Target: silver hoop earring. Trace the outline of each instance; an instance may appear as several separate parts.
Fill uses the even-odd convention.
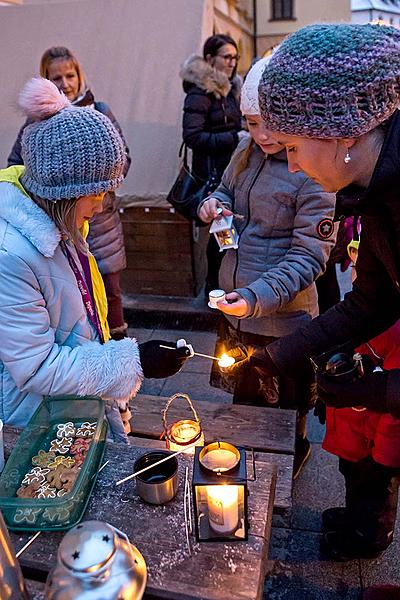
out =
[[[351,157],[349,153],[349,149],[347,147],[347,151],[346,154],[344,158],[344,163],[347,164],[351,161]]]

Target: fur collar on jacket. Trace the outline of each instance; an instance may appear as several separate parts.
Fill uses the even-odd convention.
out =
[[[23,194],[15,185],[2,181],[0,184],[0,217],[10,224],[32,243],[38,251],[46,257],[52,257],[57,247],[61,240],[61,236],[60,232],[54,223],[47,214],[28,197]]]
[[[226,74],[215,69],[200,56],[196,55],[191,55],[183,64],[180,71],[180,76],[184,82],[189,82],[206,91],[206,93],[213,93],[216,98],[226,97],[231,89],[236,97],[240,95],[241,81],[240,77],[235,76],[231,82]]]

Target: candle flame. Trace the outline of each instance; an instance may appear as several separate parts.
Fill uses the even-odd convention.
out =
[[[229,356],[225,353],[224,352],[218,361],[218,366],[222,368],[228,368],[232,366],[235,362],[235,361],[234,357],[230,356]]]

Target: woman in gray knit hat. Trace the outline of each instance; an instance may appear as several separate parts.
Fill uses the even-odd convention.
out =
[[[111,340],[107,323],[107,305],[104,287],[94,259],[90,253],[84,237],[86,223],[93,215],[101,212],[104,195],[122,184],[126,156],[123,142],[118,132],[108,118],[92,108],[75,108],[53,83],[45,79],[32,79],[24,88],[20,97],[20,105],[33,123],[25,128],[22,137],[22,155],[25,166],[16,166],[0,171],[0,352],[0,418],[6,423],[21,427],[25,426],[44,396],[70,395],[77,396],[96,395],[106,400],[106,411],[115,440],[128,442],[119,412],[136,394],[144,377],[165,377],[179,371],[185,357],[185,349],[171,351],[160,348],[160,340],[138,345],[135,339]]]
[[[259,100],[262,116],[276,141],[286,147],[290,172],[303,171],[328,191],[337,193],[337,217],[348,214],[361,215],[363,231],[357,266],[357,277],[352,290],[343,301],[305,327],[253,354],[249,360],[270,376],[289,372],[296,374],[311,368],[310,358],[328,351],[327,358],[335,352],[335,347],[346,345],[351,356],[355,347],[389,328],[400,316],[400,114],[397,109],[400,105],[400,31],[386,26],[338,24],[309,26],[293,34],[283,42],[264,71],[259,88]],[[322,550],[337,560],[376,556],[392,542],[396,511],[399,470],[389,468],[368,457],[358,462],[341,461],[340,466],[346,481],[346,508],[326,510],[322,518],[325,531]],[[339,377],[330,377],[324,372],[317,374],[320,396],[328,405],[336,407],[365,407],[373,411],[400,417],[400,369],[370,373],[344,381]]]

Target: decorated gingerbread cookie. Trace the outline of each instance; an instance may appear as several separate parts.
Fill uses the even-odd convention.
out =
[[[74,458],[70,456],[59,455],[54,457],[54,459],[50,462],[48,464],[49,469],[53,470],[54,469],[61,465],[67,468],[69,468],[73,467],[75,463],[75,459]]]
[[[73,442],[73,438],[64,437],[62,438],[57,438],[51,441],[50,447],[50,451],[55,452],[57,452],[61,454],[67,454]]]
[[[72,422],[68,422],[66,423],[62,423],[57,425],[57,438],[65,438],[73,437],[75,436],[76,428]]]
[[[55,498],[57,495],[57,489],[54,487],[49,485],[49,483],[43,483],[38,489],[36,493],[36,497],[40,499],[49,498]]]
[[[28,486],[34,483],[40,484],[44,482],[48,473],[49,473],[50,469],[46,468],[46,469],[37,466],[34,467],[27,473],[22,481],[22,485]]]
[[[90,446],[91,442],[90,438],[76,438],[70,449],[70,451],[72,455],[81,454],[85,455],[87,453]]]
[[[76,433],[76,437],[92,437],[94,434],[96,430],[97,424],[97,422],[84,422],[77,428]]]
[[[44,468],[48,467],[49,462],[50,462],[54,459],[56,455],[55,452],[49,451],[50,452],[46,452],[43,450],[39,450],[38,454],[36,456],[32,457],[32,464],[40,467]]]

